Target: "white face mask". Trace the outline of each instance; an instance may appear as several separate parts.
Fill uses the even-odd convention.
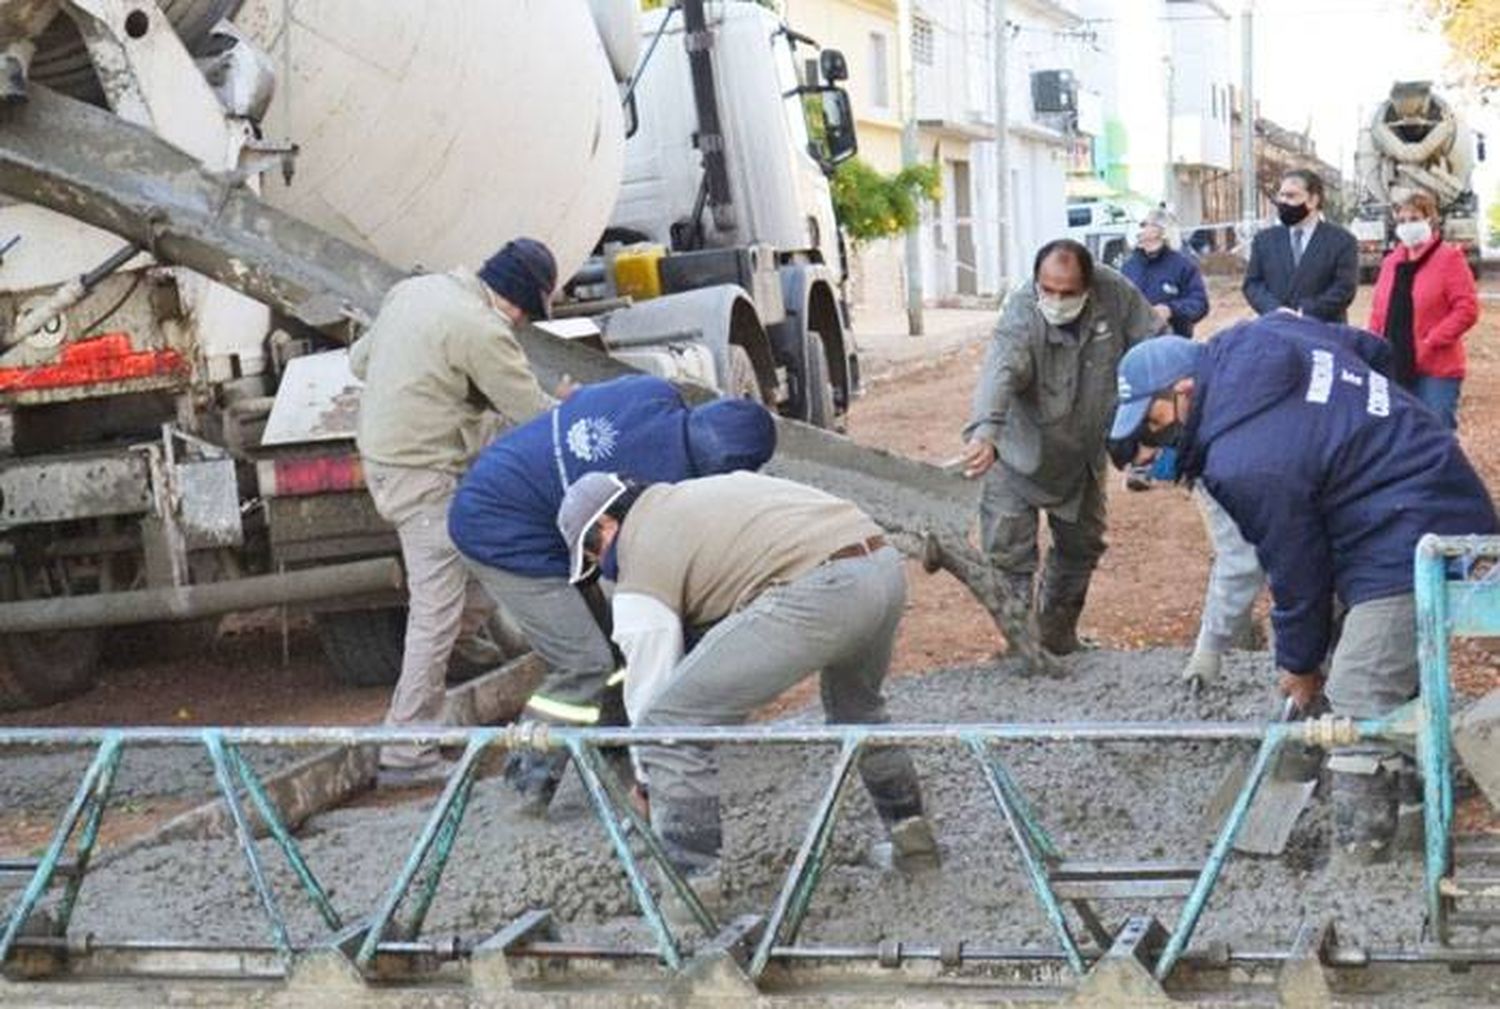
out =
[[[1046,321],[1055,326],[1067,325],[1077,319],[1082,312],[1088,300],[1088,292],[1072,296],[1059,298],[1043,294],[1038,292],[1037,306]]]
[[[1405,245],[1411,248],[1417,247],[1428,241],[1432,236],[1432,229],[1430,224],[1426,219],[1399,222],[1395,228],[1397,238]]]

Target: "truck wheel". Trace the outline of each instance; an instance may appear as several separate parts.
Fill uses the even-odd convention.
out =
[[[314,618],[320,643],[338,681],[349,687],[391,686],[399,679],[403,659],[406,618],[406,608],[394,607],[374,610],[354,610],[320,613]],[[506,661],[529,650],[518,629],[502,614],[497,614],[490,625],[490,637],[500,648]],[[490,665],[476,665],[456,656],[450,662],[447,677],[450,682],[460,682],[490,670]]]
[[[340,683],[350,687],[390,686],[398,680],[402,662],[406,615],[404,607],[370,610],[352,610],[320,613],[315,616],[315,624],[322,649]]]
[[[102,628],[0,635],[0,707],[0,711],[20,710],[50,705],[87,691],[94,685],[101,655],[104,632]]]
[[[764,401],[756,372],[748,351],[743,346],[731,345],[729,349],[729,375],[724,394],[728,398],[750,399],[759,402]]]
[[[807,374],[803,376],[804,388],[804,418],[807,423],[820,428],[834,429],[836,420],[835,402],[825,344],[816,334],[809,334],[806,354]]]

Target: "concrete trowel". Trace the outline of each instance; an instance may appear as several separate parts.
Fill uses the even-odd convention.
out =
[[[1246,854],[1276,856],[1284,852],[1293,829],[1316,789],[1322,758],[1321,750],[1288,740],[1284,742],[1272,766],[1255,794],[1233,845],[1234,850]],[[1232,762],[1205,808],[1204,823],[1212,832],[1219,830],[1248,778],[1254,755],[1245,755]],[[1319,715],[1323,710],[1303,711],[1288,697],[1279,712],[1279,721],[1289,722]],[[1326,699],[1319,702],[1326,709]]]

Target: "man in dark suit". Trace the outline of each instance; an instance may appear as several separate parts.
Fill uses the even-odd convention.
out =
[[[1347,308],[1354,298],[1358,281],[1358,255],[1356,239],[1349,231],[1323,218],[1324,184],[1315,172],[1298,168],[1282,174],[1276,202],[1281,224],[1256,234],[1242,290],[1249,304],[1262,316],[1283,307],[1328,322],[1347,323]]]

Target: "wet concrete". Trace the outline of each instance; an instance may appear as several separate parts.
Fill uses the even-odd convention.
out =
[[[865,856],[878,831],[866,798],[855,788],[801,938],[814,943],[965,940],[1052,945],[1051,936],[971,756],[958,750],[923,749],[916,755],[946,859],[942,870],[909,878],[881,872]],[[518,819],[500,782],[481,781],[424,934],[484,936],[530,907],[551,907],[568,936],[643,938],[619,869],[575,779],[568,779],[547,823]],[[1097,860],[1202,860],[1212,829],[1199,820],[1205,803],[1240,744],[1016,744],[1002,752],[1067,858]],[[1059,681],[1020,680],[1009,663],[903,679],[891,687],[892,716],[906,722],[1261,719],[1275,709],[1270,658],[1260,654],[1230,660],[1223,680],[1193,699],[1174,683],[1182,652],[1137,653],[1101,652],[1071,660],[1071,676]],[[1327,865],[1326,814],[1317,806],[1302,821],[1287,857],[1233,860],[1198,930],[1197,940],[1286,947],[1302,923],[1333,917],[1345,942],[1384,947],[1415,945],[1420,934],[1419,862],[1414,855],[1386,866],[1350,868]],[[268,937],[239,855],[231,841],[176,843],[132,854],[89,878],[73,926],[100,937],[263,941]],[[730,748],[722,754],[726,828],[725,875],[734,912],[764,912],[770,904],[826,778],[829,758],[813,748]],[[396,874],[427,814],[425,805],[337,811],[315,818],[304,832],[304,851],[346,917],[369,913]],[[261,844],[296,937],[310,941],[324,933],[272,845]],[[1100,904],[1109,925],[1142,910],[1175,921],[1177,902]]]

